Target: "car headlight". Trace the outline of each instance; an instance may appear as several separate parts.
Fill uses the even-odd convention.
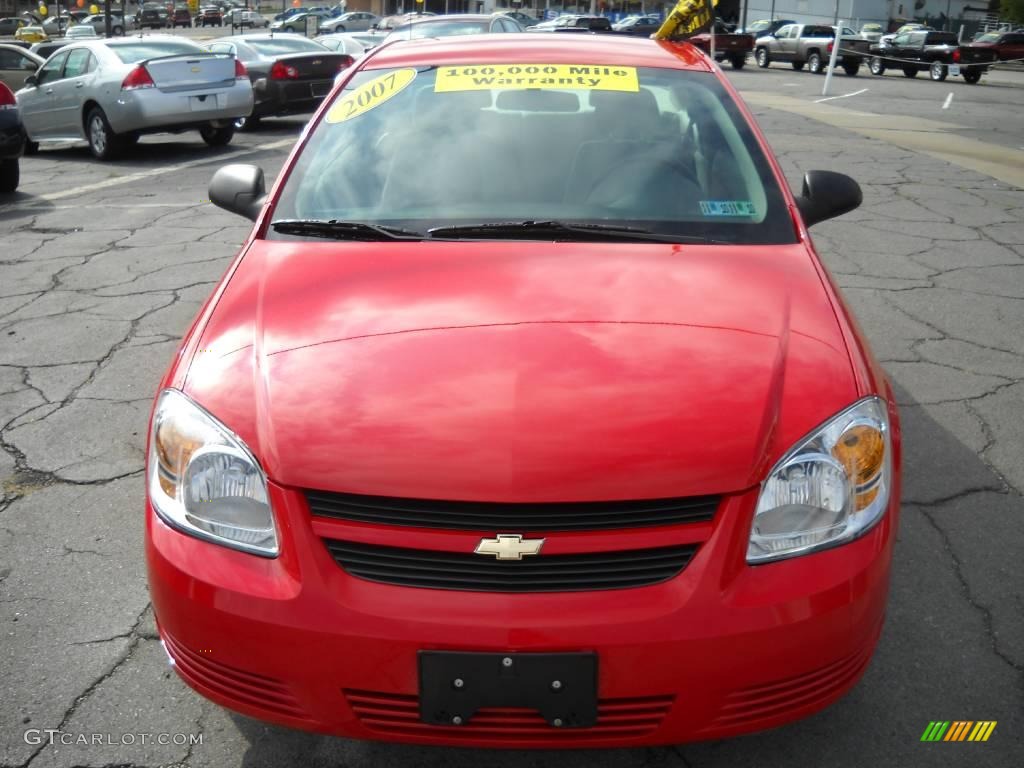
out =
[[[154,509],[169,525],[192,535],[230,547],[265,556],[276,556],[278,552],[276,529],[267,493],[266,478],[256,460],[237,436],[179,391],[168,389],[160,394],[152,423],[148,468],[148,490]]]
[[[753,564],[801,555],[850,541],[865,533],[882,517],[887,506],[892,482],[891,438],[885,402],[876,397],[870,397],[860,401],[831,419],[809,437],[802,440],[776,464],[763,484],[757,504],[747,549],[747,562]]]

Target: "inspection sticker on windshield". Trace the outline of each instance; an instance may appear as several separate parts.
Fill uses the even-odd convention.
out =
[[[435,85],[435,92],[453,92],[495,89],[559,89],[563,88],[631,92],[640,91],[636,67],[614,66],[535,64],[495,64],[493,65],[445,66],[438,69]]]
[[[705,216],[756,216],[756,209],[752,201],[700,201],[700,205],[701,213]]]
[[[417,70],[409,68],[396,70],[368,81],[343,96],[331,107],[326,116],[326,122],[332,124],[346,121],[363,114],[379,106],[400,92],[416,78]]]

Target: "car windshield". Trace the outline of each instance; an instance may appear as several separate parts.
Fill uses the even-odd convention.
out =
[[[129,43],[117,44],[112,45],[108,43],[108,47],[125,63],[130,64],[149,59],[180,54],[203,52],[202,48],[195,44],[184,40],[164,40],[162,41],[133,41]]]
[[[987,33],[978,38],[977,42],[988,42],[995,43],[999,41],[1001,35],[998,33]]]
[[[411,24],[395,29],[384,42],[391,42],[395,40],[402,40],[424,38],[431,38],[460,35],[480,34],[488,32],[488,21],[470,21],[448,20],[449,21],[426,22]]]
[[[264,56],[273,56],[291,53],[315,51],[323,51],[324,47],[318,43],[303,37],[295,36],[285,36],[255,40],[246,38],[245,42],[258,53]]]
[[[868,32],[872,33],[875,32],[879,32],[883,29],[880,24],[874,23],[876,24],[865,24],[862,28],[862,32]]]
[[[762,31],[767,29],[771,26],[771,22],[763,20],[761,21],[757,21],[751,24],[748,29],[749,33],[755,34]]]
[[[631,227],[665,236],[745,243],[794,242],[794,225],[770,166],[736,104],[712,74],[671,69],[542,64],[492,65],[403,68],[360,72],[340,91],[313,132],[285,183],[273,214],[274,220],[354,221],[421,232],[434,228],[490,223],[553,221]]]

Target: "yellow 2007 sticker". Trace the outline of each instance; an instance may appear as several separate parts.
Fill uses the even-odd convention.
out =
[[[330,109],[326,116],[326,122],[332,124],[347,121],[365,113],[379,106],[399,93],[415,79],[418,70],[409,68],[397,70],[373,79],[359,86],[339,99]]]
[[[534,64],[495,64],[493,65],[444,66],[438,69],[435,85],[435,92],[453,92],[492,89],[559,89],[564,88],[575,89],[638,92],[639,86],[636,67],[616,66]]]

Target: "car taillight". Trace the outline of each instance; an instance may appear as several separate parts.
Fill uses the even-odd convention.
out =
[[[952,55],[952,61],[955,63],[959,63],[961,59],[960,50],[956,48]]]
[[[0,108],[6,109],[16,107],[16,101],[13,93],[9,87],[1,81],[0,83]]]
[[[235,61],[235,78],[247,78],[248,76],[246,68],[242,62],[236,58]]]
[[[827,45],[827,53],[831,54],[832,51],[834,47],[834,42],[830,41]]]
[[[131,90],[143,88],[148,88],[156,86],[151,76],[143,65],[138,65],[123,79],[121,90]]]
[[[354,57],[347,55],[342,55],[339,63],[338,70],[339,72],[351,66],[354,62]]]
[[[298,70],[294,67],[285,64],[277,60],[272,66],[270,72],[270,78],[274,80],[297,79],[299,75]]]

